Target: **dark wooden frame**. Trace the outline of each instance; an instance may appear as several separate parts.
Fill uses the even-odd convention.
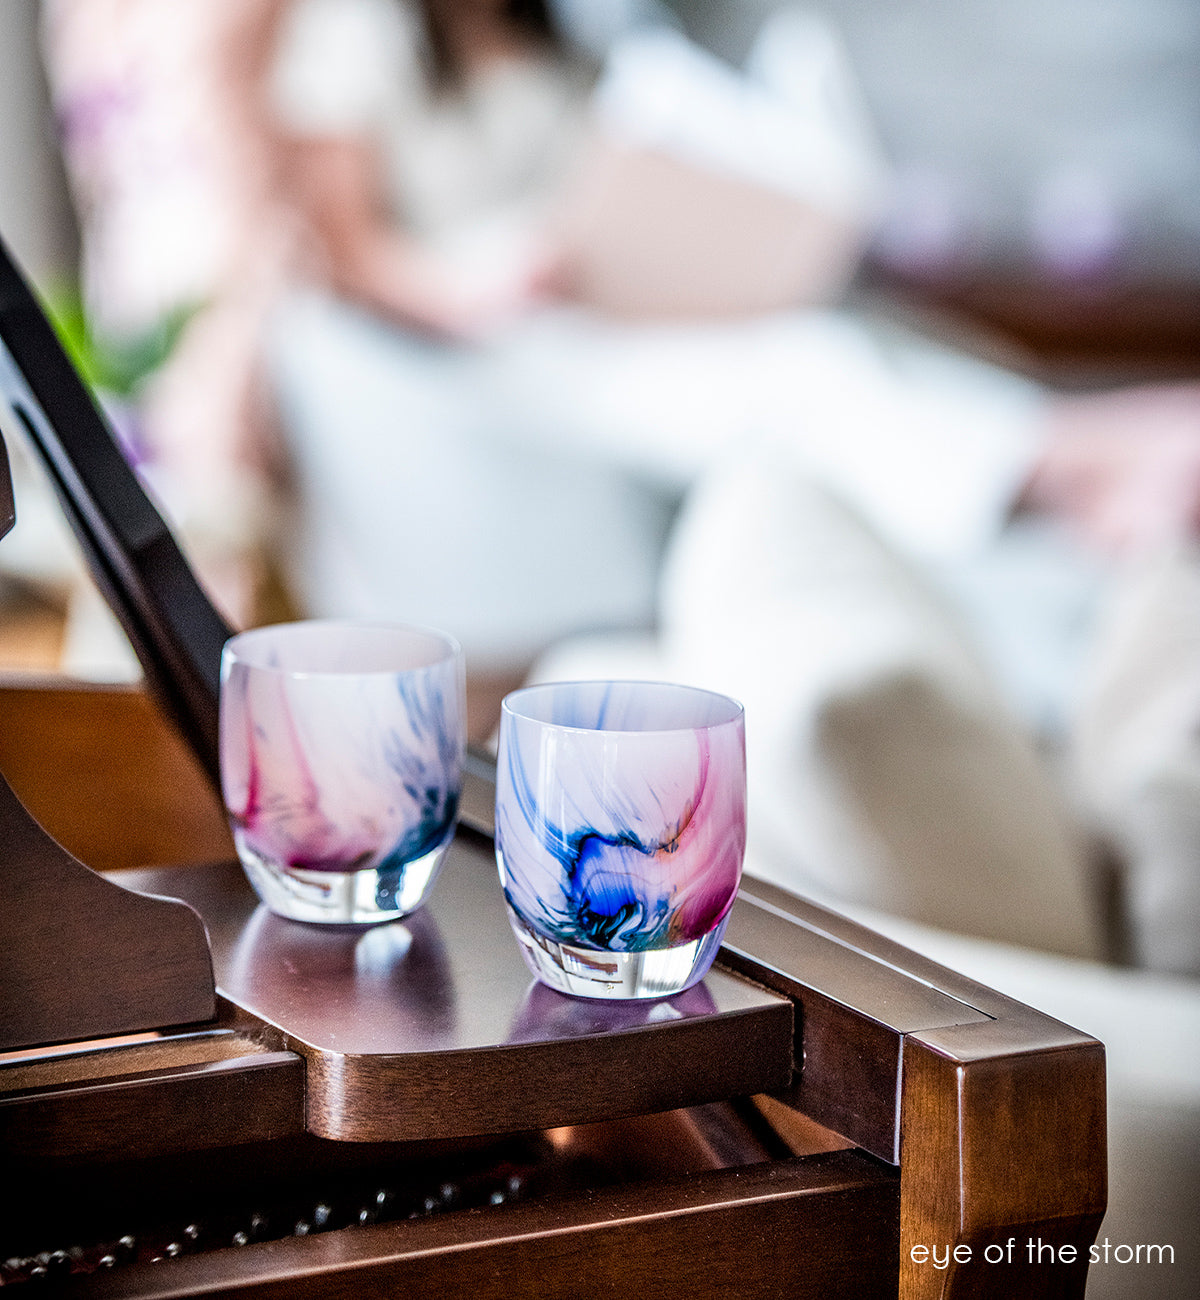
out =
[[[896,1294],[914,1300],[937,1296],[1083,1296],[1087,1254],[1105,1205],[1104,1053],[1097,1040],[930,962],[856,924],[777,889],[748,880],[734,912],[719,963],[726,971],[786,997],[796,1010],[796,1078],[762,1106],[854,1148],[612,1189],[568,1202],[456,1214],[429,1223],[380,1225],[177,1260],[167,1273],[140,1265],[82,1284],[81,1294],[384,1295],[401,1285],[469,1287],[480,1297],[519,1293],[522,1273],[536,1269],[542,1295],[571,1295],[586,1275],[602,1294],[624,1294],[631,1276],[661,1295],[694,1295],[704,1280],[741,1295]],[[1,1067],[0,1138],[11,1158],[65,1166],[108,1157],[134,1141],[144,1156],[302,1135],[305,1062],[270,1028],[225,1005],[220,1019],[196,1038],[116,1047],[105,1053]],[[132,739],[160,727],[136,691],[99,692],[112,712],[87,764],[58,773],[61,817],[81,833],[68,805],[90,789],[95,772],[139,761]],[[79,704],[79,688],[46,684],[0,695],[0,721],[23,715],[38,735],[52,738]],[[176,788],[199,822],[220,826],[221,813],[195,763]],[[1075,1261],[1029,1267],[1020,1257],[1031,1238]],[[959,1262],[941,1269],[912,1255],[917,1246],[959,1251]],[[129,824],[142,820],[136,784],[122,813]],[[660,1276],[668,1249],[679,1254],[678,1278]],[[1011,1263],[984,1262],[1005,1249],[1011,1237],[1017,1248]],[[37,764],[24,763],[13,777],[19,793]],[[719,1233],[728,1250],[694,1253]],[[53,831],[56,808],[43,815]]]

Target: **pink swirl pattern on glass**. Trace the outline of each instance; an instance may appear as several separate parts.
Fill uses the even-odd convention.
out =
[[[722,923],[737,892],[745,846],[745,766],[742,710],[731,700],[701,691],[661,683],[561,683],[519,692],[507,698],[502,718],[498,770],[496,845],[507,902],[518,918],[538,933],[559,942],[613,952],[643,952],[693,943]]]
[[[454,831],[461,780],[464,725],[462,658],[454,642],[423,630],[312,622],[247,632],[229,642],[223,659],[220,744],[223,793],[239,854],[277,870],[323,873],[377,871],[379,903],[384,910],[406,866],[444,848]]]

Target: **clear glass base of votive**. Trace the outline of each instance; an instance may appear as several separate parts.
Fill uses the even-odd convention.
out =
[[[259,898],[273,912],[286,918],[310,923],[368,925],[401,918],[415,911],[428,897],[448,847],[448,842],[399,869],[366,869],[348,872],[318,871],[283,867],[259,854],[235,832],[235,843],[243,869]]]
[[[709,970],[722,941],[728,918],[723,918],[716,928],[696,941],[674,947],[636,952],[608,952],[565,943],[537,933],[509,907],[509,920],[527,965],[538,980],[554,990],[576,997],[617,1000],[666,998],[674,995],[699,982]]]

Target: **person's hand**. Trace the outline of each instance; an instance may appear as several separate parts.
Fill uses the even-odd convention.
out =
[[[476,249],[468,256],[453,256],[409,245],[405,254],[403,294],[396,292],[392,297],[394,315],[412,327],[448,340],[468,343],[485,341],[536,307],[560,297],[560,274],[558,254],[551,246],[526,240],[515,240],[499,247],[487,249],[484,257]]]
[[[1051,404],[1046,445],[1026,484],[1019,502],[1020,508],[1050,514],[1061,519],[1086,542],[1111,554],[1132,554],[1200,536],[1200,384],[1176,384],[1132,388],[1107,394],[1058,398]]]
[[[297,203],[313,246],[316,268],[340,296],[411,330],[446,342],[481,343],[549,296],[558,276],[558,257],[543,234],[500,218],[435,245],[413,235],[391,219],[382,184],[382,169],[373,141],[355,137],[294,139],[290,144]]]
[[[413,330],[448,342],[477,343],[492,335],[526,309],[528,294],[521,279],[512,275],[482,274],[470,267],[461,267],[433,252],[407,242],[383,249],[372,275],[360,277],[359,296],[387,316]]]

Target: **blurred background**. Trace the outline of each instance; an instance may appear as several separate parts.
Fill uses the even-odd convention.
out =
[[[15,254],[39,284],[64,281],[78,273],[79,242],[39,52],[37,4],[9,5],[1,16],[5,71],[3,88],[5,129],[0,144],[3,172],[2,229]],[[42,605],[41,591],[26,591],[9,577],[4,583],[4,597],[0,607],[0,630],[5,665],[56,666],[61,642],[59,609]]]
[[[529,676],[672,676],[727,690],[746,701],[751,739],[751,871],[856,912],[910,944],[1098,1034],[1110,1048],[1113,1241],[1172,1241],[1181,1253],[1177,1270],[1093,1270],[1089,1296],[1195,1295],[1200,1155],[1200,565],[1200,4],[1179,0],[820,0],[800,8],[770,0],[560,0],[553,40],[539,5],[427,4],[423,46],[408,9],[392,0],[6,0],[0,7],[0,230],[215,600],[239,627],[307,614],[404,619],[447,626],[467,645],[473,739],[487,739],[504,691]],[[0,548],[0,671],[135,681],[138,666],[89,581],[33,458],[6,422],[19,523]],[[1134,563],[1046,523],[1060,517],[1108,541],[1136,539]],[[370,129],[394,156],[382,174],[351,138]],[[419,95],[387,75],[420,47]],[[509,58],[531,75],[512,82],[481,75]],[[1107,640],[1093,636],[1116,589]],[[791,429],[814,432],[798,458]]]
[[[268,153],[277,143],[264,90],[287,2],[266,0],[208,19],[185,4],[169,20],[136,3],[11,1],[3,11],[4,128],[0,135],[0,230],[44,296],[152,481],[176,521],[219,599],[241,624],[324,603],[295,572],[298,541],[275,516],[288,452],[276,442],[278,394],[251,390],[262,301],[287,278],[261,269],[282,259],[290,219]],[[1190,0],[1111,0],[1098,9],[1085,0],[877,3],[867,0],[806,5],[830,20],[888,176],[865,221],[853,285],[938,334],[1066,388],[1195,374],[1200,336],[1200,14]],[[61,538],[26,489],[20,527],[1,558],[3,662],[55,666],[63,653],[74,671],[104,675],[132,671],[72,569]],[[538,616],[509,591],[511,626],[481,626],[477,660],[481,676],[518,677],[543,645],[582,627],[636,625],[654,617],[655,552],[678,505],[678,476],[647,501],[645,475],[634,474],[639,511],[655,515],[618,558],[637,594],[611,597],[611,613],[550,590],[569,585],[548,574]],[[744,63],[767,17],[787,7],[769,0],[674,0],[665,16],[732,66]],[[596,47],[636,5],[560,6]],[[181,346],[190,317],[223,295],[225,312]],[[465,567],[471,548],[463,541],[454,552]]]
[[[839,27],[895,171],[894,189],[872,252],[891,267],[913,273],[996,272],[1013,281],[1052,278],[1111,293],[1172,283],[1194,285],[1200,274],[1195,50],[1199,19],[1188,0],[1114,1],[1097,6],[1074,0],[958,5],[946,0],[884,5],[868,0],[837,0],[819,6]],[[733,58],[747,47],[768,3],[699,2],[688,6],[697,33]]]

